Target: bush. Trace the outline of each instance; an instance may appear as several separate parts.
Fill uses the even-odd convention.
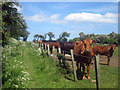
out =
[[[103,42],[103,43],[108,44],[114,44],[118,45],[118,41],[115,39],[111,38],[109,39],[105,39]]]
[[[62,54],[58,54],[57,56],[59,60],[59,65],[58,65],[59,67],[59,71],[63,74],[70,74],[72,72],[68,63],[64,62],[67,60],[65,58]]]
[[[3,52],[2,59],[2,88],[25,88],[29,82],[29,74],[30,73],[26,72],[27,67],[25,65],[22,60],[23,60],[24,53],[22,52],[24,49],[26,45],[24,41],[13,39],[15,38],[11,38],[8,43],[9,44],[5,46],[2,50],[3,51],[2,54]]]

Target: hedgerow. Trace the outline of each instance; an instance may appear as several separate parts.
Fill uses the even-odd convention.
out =
[[[23,62],[24,53],[23,53],[25,46],[26,48],[26,44],[25,42],[21,40],[17,40],[13,38],[11,38],[8,43],[3,49],[2,47],[2,88],[23,88],[27,87],[27,85],[29,82],[29,74],[26,70],[27,68],[25,64]]]

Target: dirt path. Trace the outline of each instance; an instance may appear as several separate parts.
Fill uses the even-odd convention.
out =
[[[110,59],[110,66],[113,66],[118,67],[118,56],[112,56]],[[100,55],[100,64],[102,65],[106,65],[108,60],[106,56]]]

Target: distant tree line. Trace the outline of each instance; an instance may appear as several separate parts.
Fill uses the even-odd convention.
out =
[[[9,2],[4,2],[4,1],[0,3],[1,7],[2,5],[2,10],[0,10],[1,11],[0,14],[1,20],[0,20],[2,23],[0,26],[1,32],[0,30],[0,35],[2,35],[2,40],[1,40],[2,42],[3,47],[6,43],[7,45],[7,42],[9,39],[10,38],[20,39],[20,37],[23,37],[23,40],[26,41],[29,34],[31,34],[27,31],[27,27],[28,28],[24,19],[23,15],[19,12],[18,11],[16,7],[21,7],[19,3],[13,0]]]
[[[118,34],[114,32],[109,33],[108,35],[104,34],[99,34],[95,35],[94,33],[90,34],[85,34],[82,32],[80,32],[79,35],[81,37],[76,37],[72,39],[69,40],[71,42],[80,41],[78,40],[83,40],[89,37],[93,40],[96,40],[98,42],[96,43],[109,44],[114,44],[119,45],[120,39],[120,34]],[[34,40],[32,41],[37,42],[39,40],[46,40],[47,35],[49,38],[49,40],[53,40],[51,39],[55,37],[55,35],[51,32],[49,32],[43,35],[41,35],[35,34],[34,36]],[[70,36],[70,33],[64,32],[60,34],[58,39],[56,40],[63,42],[67,42],[68,41],[68,37]]]
[[[48,35],[49,40],[52,41],[52,38],[55,38],[55,35],[51,32],[49,32],[43,35],[35,34],[34,37],[33,41],[36,42],[38,42],[38,40],[46,40],[46,39]],[[58,39],[57,40],[57,41],[66,42],[67,42],[68,39],[66,38],[70,36],[70,33],[64,32],[61,34],[60,34]]]
[[[73,42],[86,39],[88,37],[89,37],[93,40],[96,40],[98,42],[96,43],[109,44],[114,44],[119,45],[120,39],[120,34],[118,34],[114,32],[107,34],[109,35],[101,34],[102,35],[98,34],[96,36],[93,32],[93,34],[85,34],[82,32],[79,33],[80,37],[78,37],[68,40],[72,42]]]

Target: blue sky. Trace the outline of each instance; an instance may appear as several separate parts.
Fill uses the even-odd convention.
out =
[[[118,3],[116,2],[73,2],[75,3],[71,2],[20,2],[20,3],[22,7],[21,10],[19,7],[19,10],[23,15],[25,19],[28,26],[28,30],[30,33],[29,38],[28,36],[28,41],[32,41],[33,39],[33,35],[35,34],[39,34],[43,35],[48,32],[52,32],[56,35],[55,36],[54,40],[57,39],[62,32],[66,31],[70,33],[70,35],[69,39],[76,38],[74,37],[79,37],[79,33],[82,32],[83,32],[86,34],[94,33],[97,34],[108,34],[114,31],[114,32],[118,33],[118,25],[117,21],[118,7]]]

